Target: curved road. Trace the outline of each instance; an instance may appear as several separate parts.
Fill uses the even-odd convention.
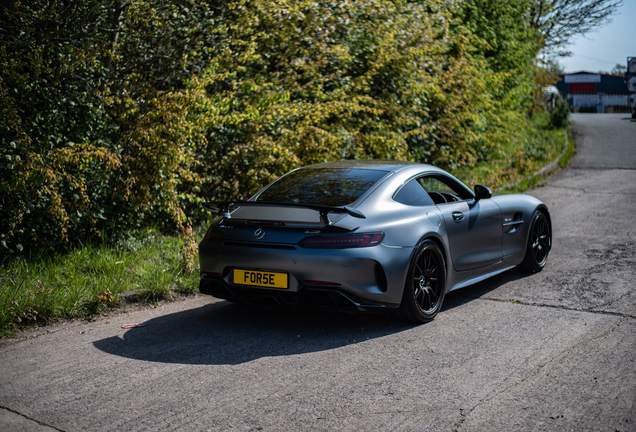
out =
[[[554,223],[554,247],[544,272],[528,276],[514,270],[449,295],[442,312],[433,322],[419,326],[405,325],[382,316],[359,316],[253,311],[206,297],[100,318],[93,322],[64,323],[0,342],[0,430],[82,431],[227,430],[286,431],[290,430],[537,431],[636,431],[636,124],[622,115],[574,115],[577,153],[569,168],[548,179],[545,186],[530,192],[550,205]],[[121,324],[144,321],[147,327],[122,330]]]

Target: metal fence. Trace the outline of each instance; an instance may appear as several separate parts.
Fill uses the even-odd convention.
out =
[[[631,113],[630,102],[630,95],[627,93],[577,93],[575,94],[566,94],[566,98],[572,112],[616,113]]]

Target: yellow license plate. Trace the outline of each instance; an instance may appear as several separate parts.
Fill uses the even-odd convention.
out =
[[[278,288],[288,289],[288,275],[285,273],[268,272],[234,269],[234,283],[236,284],[258,286]]]

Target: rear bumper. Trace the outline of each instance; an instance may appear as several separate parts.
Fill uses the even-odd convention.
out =
[[[200,280],[199,289],[201,293],[234,302],[240,302],[255,306],[276,309],[291,308],[295,309],[331,311],[350,313],[381,313],[386,312],[398,306],[394,305],[378,304],[365,302],[350,294],[334,288],[303,286],[296,292],[258,288],[248,288],[231,286],[221,278],[204,275]]]
[[[211,293],[202,278],[202,291],[220,298],[239,297],[244,293],[260,293],[284,305],[311,304],[304,300],[308,293],[315,297],[320,297],[325,293],[338,292],[337,296],[351,299],[350,303],[357,309],[368,309],[376,305],[387,307],[395,307],[400,304],[412,248],[393,248],[382,245],[362,248],[340,249],[304,249],[293,246],[263,245],[259,246],[215,243],[203,240],[199,247],[200,268],[204,279],[215,279],[214,283],[222,288]],[[281,289],[262,287],[251,287],[234,283],[234,269],[286,273],[288,277],[288,289]],[[231,294],[216,295],[227,292]],[[310,283],[316,281],[322,284]]]

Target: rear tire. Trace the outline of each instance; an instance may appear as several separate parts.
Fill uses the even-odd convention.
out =
[[[410,265],[404,290],[401,304],[398,310],[399,317],[407,322],[424,323],[433,320],[442,307],[445,292],[446,270],[444,255],[438,245],[433,240],[424,240],[419,246]]]
[[[533,216],[529,234],[525,257],[520,266],[524,270],[530,272],[540,272],[546,264],[551,247],[552,236],[549,222],[546,216],[543,212],[536,210]]]

